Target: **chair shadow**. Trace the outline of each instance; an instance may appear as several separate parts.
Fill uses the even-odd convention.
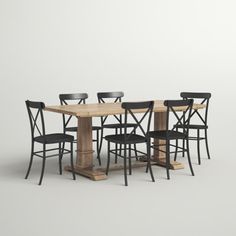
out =
[[[1,165],[0,166],[0,173],[1,179],[24,179],[28,168],[29,162],[29,156],[28,159],[26,157],[21,155],[20,157],[18,156],[9,157],[7,160],[2,161]],[[57,158],[48,158],[46,162],[45,171],[49,174],[57,174],[59,173],[59,169],[58,160]],[[40,175],[41,170],[42,166],[42,162],[41,158],[35,157],[34,157],[29,177],[39,177]],[[64,166],[70,162],[68,161],[63,160],[63,166]],[[66,159],[66,157],[63,158]]]

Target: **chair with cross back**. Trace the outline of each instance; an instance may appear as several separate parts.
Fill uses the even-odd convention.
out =
[[[152,114],[153,107],[154,101],[148,101],[144,102],[125,102],[121,104],[125,112],[123,127],[124,127],[124,132],[120,134],[110,135],[105,136],[105,140],[107,140],[108,144],[108,155],[106,173],[108,175],[110,163],[110,157],[113,153],[115,157],[119,156],[119,157],[123,158],[124,164],[124,174],[125,186],[128,186],[127,173],[127,159],[128,161],[128,166],[130,176],[132,173],[131,158],[132,144],[136,145],[145,143],[146,145],[147,152],[145,153],[136,149],[135,151],[143,155],[147,156],[147,168],[149,171],[153,182],[155,181],[152,170],[150,160],[150,144],[148,136],[148,133],[150,129],[150,125]],[[132,130],[128,131],[129,126],[128,125],[128,116],[133,119],[135,125],[134,125]],[[117,144],[121,145],[123,146],[122,153],[117,153]],[[111,149],[111,143],[114,143],[116,147],[115,149]],[[141,118],[135,113],[142,113]],[[144,124],[146,121],[146,126],[144,129]]]
[[[61,105],[69,105],[72,103],[70,102],[75,102],[72,104],[85,104],[88,97],[88,94],[86,93],[74,93],[72,94],[60,94],[59,97]],[[71,126],[71,121],[72,117],[73,116],[64,114],[62,115],[63,119],[63,129],[64,133],[71,132],[77,132],[77,126]],[[99,165],[101,165],[101,161],[99,149],[99,143],[100,145],[99,136],[99,132],[101,129],[101,127],[99,126],[92,126],[92,130],[96,132],[96,138],[92,140],[95,142],[96,142],[97,158],[99,163]]]
[[[207,153],[208,159],[210,159],[210,155],[208,143],[208,118],[209,102],[211,97],[211,93],[193,92],[181,92],[180,96],[185,100],[188,99],[194,99],[194,102],[197,102],[201,104],[205,104],[205,108],[200,110],[193,110],[191,116],[190,115],[191,121],[189,125],[189,129],[191,130],[195,130],[197,134],[194,136],[189,137],[189,141],[190,140],[198,141],[197,142],[198,164],[200,165],[201,163],[200,148],[200,142],[201,140],[205,140],[206,149]],[[175,130],[183,129],[183,125],[178,125],[174,127],[177,129]],[[200,130],[204,131],[204,136],[200,136]],[[185,142],[183,142],[183,149],[185,145]],[[175,161],[177,157],[176,155],[175,159]],[[182,155],[184,156],[184,152]]]
[[[186,148],[181,148],[180,146],[182,152],[187,152],[189,166],[191,173],[194,177],[194,172],[192,167],[190,155],[189,150],[189,126],[191,111],[192,111],[193,99],[187,100],[168,100],[164,101],[164,105],[167,109],[166,124],[166,129],[162,130],[153,131],[149,132],[149,138],[152,139],[164,140],[166,143],[157,145],[155,144],[150,147],[166,154],[166,165],[167,179],[170,179],[169,168],[170,170],[170,154],[175,153],[176,155],[176,145],[170,142],[174,141],[178,144],[177,140],[184,140],[187,144]],[[183,131],[181,132],[175,130],[175,126],[183,124]],[[179,112],[178,109],[179,108],[183,109],[184,106],[184,112]],[[172,146],[175,150],[171,151]],[[162,146],[165,146],[165,149],[163,150]],[[174,126],[173,128],[173,124],[175,124]]]
[[[70,163],[71,163],[73,179],[75,180],[75,177],[73,161],[73,145],[74,137],[63,133],[58,133],[46,134],[45,129],[45,124],[44,120],[43,109],[45,108],[45,104],[41,102],[37,102],[26,100],[26,105],[30,122],[31,132],[31,151],[30,160],[27,172],[25,178],[26,179],[28,178],[31,168],[34,156],[38,156],[38,157],[42,158],[42,165],[41,174],[39,182],[39,185],[41,185],[43,179],[46,159],[50,157],[57,156],[59,157],[59,170],[60,176],[62,173],[62,165],[61,161],[64,154],[70,154]],[[39,151],[35,151],[35,143],[43,145],[43,150]],[[52,145],[58,144],[58,148],[53,148],[47,149],[47,145]],[[70,149],[61,148],[66,144],[64,143],[70,143]],[[52,154],[48,155],[47,153],[57,151],[57,154]]]
[[[123,128],[124,130],[124,124],[122,118],[123,118],[122,115],[114,115],[112,116],[102,116],[101,119],[101,133],[100,137],[99,154],[100,154],[102,147],[103,140],[104,136],[104,129],[111,129],[115,130],[115,132],[116,136],[119,132],[121,135]],[[98,102],[101,103],[105,103],[109,102],[116,103],[121,103],[122,101],[122,97],[124,97],[124,93],[122,92],[98,92],[97,94]],[[129,128],[135,127],[135,124],[133,123],[127,122],[126,127]],[[116,144],[116,148],[117,152],[121,153],[121,145],[119,145],[120,146],[118,150],[118,145],[119,144]],[[134,149],[136,157],[137,160],[138,158],[138,152],[137,154],[135,145],[137,144],[134,144]],[[117,121],[116,122],[112,121],[112,123],[110,117],[114,118],[113,120]],[[117,154],[115,158],[115,163],[117,163]]]

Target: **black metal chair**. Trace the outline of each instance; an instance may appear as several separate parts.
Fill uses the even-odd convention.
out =
[[[60,94],[59,97],[61,105],[69,105],[68,101],[76,101],[78,105],[79,104],[85,104],[88,97],[88,94],[86,93],[76,93],[74,94]],[[63,129],[64,133],[69,132],[77,132],[77,126],[69,126],[71,121],[72,117],[71,115],[67,115],[63,114]],[[101,161],[99,149],[99,143],[100,145],[99,136],[99,132],[101,129],[101,127],[99,126],[92,126],[92,130],[95,131],[96,131],[96,139],[93,139],[94,142],[96,142],[97,157],[99,164],[100,165],[101,165]]]
[[[181,149],[182,149],[183,152],[187,152],[189,166],[192,174],[194,177],[194,173],[191,162],[189,150],[189,138],[188,140],[189,132],[189,125],[190,117],[192,109],[193,102],[192,98],[188,100],[168,100],[164,101],[164,104],[167,108],[166,129],[164,130],[153,131],[149,132],[149,137],[155,139],[165,140],[167,142],[164,144],[150,146],[153,148],[160,151],[165,153],[166,155],[166,163],[167,179],[170,179],[169,171],[170,167],[170,156],[171,152],[176,154],[178,152],[176,150],[172,152],[170,151],[170,147],[176,147],[178,144],[177,140],[185,140],[187,144],[186,148],[177,147]],[[173,129],[169,129],[170,125],[170,120],[173,121],[177,121],[176,125],[183,125],[184,129],[183,132],[174,131],[175,127]],[[176,109],[178,107],[186,107],[186,110],[183,112],[177,112]],[[160,149],[159,147],[164,145],[167,148],[164,150]],[[176,140],[176,145],[171,144],[172,140]],[[184,121],[188,121],[186,122],[184,124]]]
[[[198,100],[201,104],[205,104],[206,108],[205,109],[197,110],[193,110],[191,116],[190,116],[192,121],[194,117],[198,118],[198,124],[192,124],[194,123],[189,124],[189,129],[191,130],[195,130],[197,131],[197,135],[192,137],[189,137],[189,140],[192,140],[197,141],[198,162],[199,166],[201,164],[200,149],[200,142],[201,140],[205,140],[207,155],[208,155],[208,159],[210,159],[210,155],[208,143],[208,137],[207,133],[208,129],[208,125],[207,120],[208,122],[208,117],[209,101],[211,97],[211,93],[182,92],[181,92],[180,96],[184,99],[194,99],[194,101]],[[205,136],[203,137],[200,136],[200,130],[204,130]],[[175,130],[182,129],[183,129],[183,126],[179,125],[177,125]],[[183,141],[183,149],[185,145]],[[183,155],[184,157],[184,152]]]
[[[148,136],[148,132],[149,132],[152,113],[154,101],[148,101],[146,102],[126,102],[122,103],[122,108],[125,109],[125,113],[124,122],[122,127],[124,127],[124,133],[113,135],[108,135],[104,137],[108,142],[108,156],[106,172],[108,176],[110,161],[110,154],[113,153],[117,158],[117,155],[124,158],[124,174],[125,186],[128,186],[127,173],[127,157],[129,161],[129,174],[132,175],[131,162],[131,150],[132,152],[131,144],[137,144],[146,143],[147,147],[147,153],[141,152],[136,149],[135,151],[142,154],[147,156],[147,169],[149,169],[151,177],[153,182],[155,181],[152,170],[150,160],[150,144]],[[132,131],[128,133],[128,116],[132,117],[135,123]],[[117,143],[124,146],[123,152],[124,150],[124,155],[121,153],[118,154],[117,150]],[[141,109],[145,110],[145,112],[140,119],[134,113],[139,111]],[[111,151],[110,143],[115,143],[116,149]],[[145,130],[141,125],[147,120],[147,125]],[[138,130],[141,134],[136,134]],[[127,151],[129,152],[127,156]]]
[[[125,127],[123,122],[122,121],[122,115],[114,115],[111,117],[114,117],[117,122],[115,123],[109,123],[107,122],[108,118],[108,116],[105,116],[101,117],[101,132],[99,150],[99,154],[100,154],[102,147],[103,140],[104,136],[104,129],[115,129],[115,134],[117,135],[119,130],[120,134],[122,133],[122,129]],[[97,94],[98,102],[101,103],[106,103],[107,101],[115,103],[122,102],[122,97],[124,97],[124,93],[122,92],[98,92]],[[126,126],[127,128],[131,128],[135,127],[135,124],[131,123],[127,123]],[[134,145],[134,150],[136,155],[136,159],[138,159],[138,156],[136,150],[135,143]],[[118,144],[116,144],[116,149],[118,152]],[[117,163],[117,155],[115,158],[115,163]],[[120,151],[121,149],[122,148],[120,144]]]
[[[73,158],[73,145],[74,137],[70,135],[67,135],[63,133],[59,133],[47,134],[45,132],[45,125],[44,121],[43,110],[45,107],[44,103],[40,102],[35,102],[27,100],[26,105],[29,117],[31,129],[32,142],[31,149],[31,155],[28,169],[26,174],[25,179],[27,179],[30,172],[33,160],[33,156],[37,156],[42,158],[42,167],[41,174],[39,182],[39,185],[41,185],[44,173],[46,158],[55,156],[59,156],[59,168],[60,176],[62,173],[62,165],[61,161],[64,154],[70,153],[70,157],[72,170],[73,179],[76,179],[74,171]],[[34,151],[35,142],[43,145],[43,151]],[[60,146],[57,148],[46,149],[46,146],[51,144],[57,144]],[[66,143],[70,143],[70,150],[61,147]],[[46,155],[47,152],[52,151],[58,151],[60,153],[56,154]]]

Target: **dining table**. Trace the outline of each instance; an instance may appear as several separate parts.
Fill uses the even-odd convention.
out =
[[[77,154],[76,163],[74,169],[75,173],[76,173],[89,178],[92,180],[102,180],[107,178],[104,168],[94,166],[93,149],[92,124],[93,118],[105,116],[125,114],[125,110],[121,107],[121,103],[94,103],[92,104],[61,105],[51,106],[46,106],[45,111],[53,112],[73,116],[77,118]],[[167,109],[163,100],[155,100],[153,109],[154,117],[154,130],[166,130],[166,123]],[[165,167],[166,165],[166,160],[164,151],[165,149],[165,141],[154,139],[154,147],[156,144],[160,146],[159,150],[154,149],[152,157],[152,164],[153,164]],[[171,161],[170,166],[171,169],[175,170],[184,168],[183,163],[175,161]],[[193,110],[203,109],[206,106],[203,104],[197,104],[193,103]],[[134,167],[138,167],[146,165],[145,162],[139,160],[132,164]],[[115,164],[109,169],[114,170],[122,169],[124,167],[120,164]],[[147,109],[138,109],[133,112],[140,113],[144,113]],[[175,110],[180,112],[185,110],[185,107],[177,107]],[[64,168],[69,171],[72,169],[69,165]]]

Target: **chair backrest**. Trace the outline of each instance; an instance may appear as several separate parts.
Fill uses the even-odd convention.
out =
[[[115,103],[121,102],[124,95],[124,93],[122,92],[98,92],[97,94],[98,102],[101,103],[106,103],[107,101]],[[113,115],[113,116],[121,125],[122,121],[122,115]],[[101,124],[104,125],[107,120],[108,116],[105,116],[101,117]]]
[[[124,110],[125,108],[125,115],[124,130],[125,140],[128,140],[131,135],[134,134],[139,133],[145,137],[147,138],[147,136],[150,130],[150,126],[152,113],[154,104],[154,101],[147,101],[143,102],[125,102],[121,105]],[[131,132],[127,133],[127,128],[128,116],[132,116],[130,117],[134,119],[132,123],[136,124]],[[146,123],[146,128],[144,128],[144,123]],[[142,110],[142,112],[140,111],[138,110]],[[138,116],[139,113],[139,118]],[[140,116],[141,113],[141,118]]]
[[[189,132],[189,126],[191,114],[192,113],[193,99],[185,99],[183,100],[166,100],[165,99],[164,104],[167,108],[166,125],[166,130],[170,130],[170,128],[168,127],[173,127],[171,130],[174,130],[176,126],[180,125],[184,127],[184,133],[188,134]],[[185,107],[184,111],[178,112],[177,109],[179,107]],[[170,122],[171,118],[173,123],[175,124],[170,125]]]
[[[194,117],[198,117],[201,123],[205,125],[207,125],[208,113],[209,105],[209,101],[211,97],[211,93],[195,92],[181,92],[180,96],[184,99],[194,99],[194,103],[197,99],[198,100],[200,104],[205,104],[206,106],[206,108],[205,109],[201,109],[201,113],[200,112],[199,110],[193,110],[191,115],[191,119],[194,115]],[[202,113],[204,114],[200,114]]]
[[[29,117],[31,130],[32,137],[32,141],[36,136],[41,136],[45,135],[45,126],[43,112],[44,107],[45,109],[45,104],[42,102],[38,102],[32,101],[26,100],[28,101],[25,101]]]
[[[88,94],[86,93],[74,93],[72,94],[60,94],[59,97],[61,105],[71,105],[73,100],[73,104],[85,104],[86,102],[87,97],[88,99]],[[63,128],[65,134],[65,129],[69,126],[72,116],[70,115],[62,114],[63,120]]]

